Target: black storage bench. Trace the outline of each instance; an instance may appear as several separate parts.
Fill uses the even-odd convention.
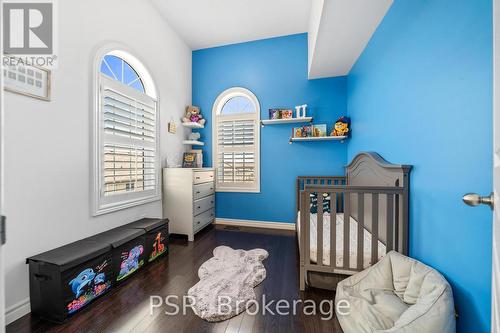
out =
[[[112,249],[112,263],[114,275],[113,279],[115,283],[123,281],[132,275],[144,265],[145,261],[145,231],[141,229],[131,229],[120,227],[96,235],[87,239],[104,244],[109,244]]]
[[[52,321],[62,322],[69,316],[78,311],[109,290],[113,284],[112,252],[109,243],[86,240],[81,240],[35,256],[28,258],[29,270],[29,279],[31,310],[33,314]]]
[[[52,250],[29,258],[25,261],[29,266],[29,273],[30,297],[32,314],[53,321],[62,322],[116,285],[125,280],[136,272],[145,264],[168,253],[168,219],[150,219],[146,218]]]
[[[160,219],[144,218],[142,219],[123,226],[123,228],[138,229],[145,231],[145,257],[148,263],[168,253],[168,225],[169,219]]]

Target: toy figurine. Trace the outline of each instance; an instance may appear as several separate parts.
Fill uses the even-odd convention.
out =
[[[351,134],[350,129],[350,124],[351,122],[349,117],[343,116],[339,118],[335,124],[333,129],[330,135],[333,136],[348,136]]]

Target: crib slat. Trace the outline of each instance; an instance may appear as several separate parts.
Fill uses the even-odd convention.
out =
[[[378,229],[379,207],[379,194],[377,193],[373,193],[372,196],[372,232],[371,251],[372,255],[371,262],[372,265],[376,263],[378,260]]]
[[[330,265],[333,268],[337,267],[336,266],[336,228],[337,206],[337,193],[332,192],[330,195],[331,200],[330,204],[331,208],[330,219]]]
[[[358,193],[357,197],[358,199],[358,217],[357,240],[357,268],[360,272],[363,270],[364,260],[364,193]]]
[[[303,214],[305,223],[305,227],[303,230],[305,238],[305,244],[304,248],[305,254],[305,263],[306,265],[310,265],[310,215],[310,203],[311,205],[310,193],[306,191],[305,193],[307,194],[307,198],[305,198],[306,203],[303,207],[303,212],[301,208],[301,214]]]
[[[400,222],[399,215],[400,217],[399,208],[400,196],[398,193],[395,197],[395,210],[394,221],[395,219],[394,226],[394,245],[395,249],[399,252],[401,251],[401,248],[399,244],[399,238]]]
[[[344,221],[343,226],[344,230],[343,245],[343,263],[344,269],[349,269],[350,265],[350,201],[350,193],[346,192],[343,192],[344,208],[344,212],[343,219]]]
[[[386,225],[387,233],[386,237],[387,241],[386,249],[386,253],[387,253],[394,249],[393,244],[394,235],[393,232],[393,226],[394,220],[393,216],[394,210],[394,195],[390,194],[387,194],[387,211],[386,215],[387,219]]]
[[[300,230],[299,237],[299,253],[300,263],[299,282],[300,290],[305,290],[305,253],[307,252],[305,246],[305,223],[304,215],[303,211],[300,215],[299,224],[299,228],[296,230]],[[304,211],[307,204],[305,197],[306,193],[300,190],[299,195],[300,199],[299,200],[299,207]]]
[[[318,192],[317,195],[317,244],[317,265],[322,266],[323,264],[323,224],[324,226],[323,219],[323,193]]]

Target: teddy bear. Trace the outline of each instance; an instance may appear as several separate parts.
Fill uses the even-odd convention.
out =
[[[204,125],[206,121],[203,117],[200,112],[200,108],[195,106],[188,106],[187,108],[186,106],[186,111],[185,115],[182,119],[183,122],[194,122],[199,124],[203,126]]]
[[[350,118],[345,116],[343,116],[339,118],[335,124],[331,134],[331,136],[346,136],[350,135]]]

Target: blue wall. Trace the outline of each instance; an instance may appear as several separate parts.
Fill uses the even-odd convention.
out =
[[[268,109],[280,107],[289,108],[306,103],[310,106],[308,114],[314,116],[315,123],[327,123],[329,129],[338,117],[346,113],[346,77],[308,81],[307,76],[307,34],[295,35],[227,46],[201,50],[193,52],[193,104],[200,106],[208,124],[202,132],[202,140],[206,142],[204,150],[205,165],[211,165],[212,140],[211,135],[212,127],[211,114],[213,103],[219,94],[230,87],[239,86],[250,89],[258,98],[260,102],[262,119],[268,119]],[[291,223],[295,221],[295,178],[300,175],[342,175],[346,159],[346,144],[331,142],[300,143],[288,144],[292,125],[280,125],[261,128],[261,193],[254,194],[238,193],[217,193],[216,215],[220,218],[228,218]]]
[[[492,188],[492,0],[405,0],[395,2],[348,77],[348,111],[352,119],[354,136],[348,144],[348,160],[358,152],[366,150],[377,151],[390,162],[414,164],[411,180],[411,203],[410,254],[441,271],[452,284],[459,317],[458,322],[459,332],[489,332],[490,322],[491,244],[491,211],[486,207],[470,208],[461,203],[461,195],[471,191],[488,195]]]

